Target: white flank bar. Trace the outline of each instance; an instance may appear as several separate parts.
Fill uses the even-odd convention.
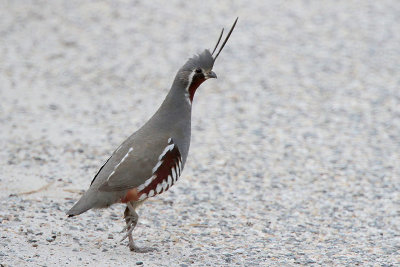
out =
[[[174,166],[171,170],[173,180],[175,181],[177,179],[176,175],[176,171]]]
[[[160,162],[164,156],[165,156],[167,152],[172,151],[173,147],[174,149],[174,144],[171,144],[167,146],[163,151],[159,157]]]
[[[139,200],[145,200],[143,199],[147,198],[147,194],[145,193],[143,194],[139,197]]]
[[[153,175],[158,169],[161,165],[163,161],[161,159],[155,166],[152,170]]]
[[[157,194],[159,194],[163,188],[162,184],[160,183],[158,184],[157,185],[156,190]]]
[[[176,182],[178,179],[180,175],[179,171],[179,167],[177,164],[174,168],[175,172],[176,176],[175,174],[174,182]]]
[[[141,191],[146,187],[145,184],[142,184],[138,186],[137,189],[139,192]]]
[[[168,187],[169,189],[169,186],[165,179],[164,179],[162,183],[163,190],[166,191],[167,189]]]
[[[153,197],[155,194],[154,190],[152,190],[148,193],[148,197]]]

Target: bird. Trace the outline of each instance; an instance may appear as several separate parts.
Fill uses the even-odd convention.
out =
[[[238,16],[214,57],[224,33],[224,28],[220,34],[218,40],[212,52],[208,49],[190,58],[186,62],[178,71],[170,89],[160,107],[146,123],[129,137],[116,149],[97,173],[91,182],[90,186],[82,196],[67,213],[69,218],[83,213],[91,209],[106,208],[117,203],[126,203],[124,217],[126,224],[123,230],[127,232],[121,240],[129,239],[128,245],[130,250],[136,252],[149,252],[152,248],[141,248],[135,245],[132,233],[137,224],[139,217],[136,210],[145,200],[165,192],[175,184],[182,173],[185,166],[190,144],[191,134],[191,115],[193,98],[197,89],[204,81],[218,77],[212,69],[216,60],[223,49],[238,21]]]

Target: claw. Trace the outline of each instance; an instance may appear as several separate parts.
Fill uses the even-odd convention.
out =
[[[125,240],[129,235],[127,232],[127,235],[126,233],[120,241],[121,242]]]
[[[127,216],[126,215],[125,219],[127,222],[126,226],[124,226],[124,227],[121,231],[121,233],[127,231],[125,230],[129,230],[127,229],[132,226],[135,218],[133,217],[135,216],[129,216],[131,215]]]
[[[122,233],[126,231],[129,227],[129,225],[128,225],[124,226],[124,227],[121,231],[120,233]]]
[[[120,242],[121,242],[131,235],[134,228],[133,227],[129,228],[129,230],[127,232],[121,240]]]

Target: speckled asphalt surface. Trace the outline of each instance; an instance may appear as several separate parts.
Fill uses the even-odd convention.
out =
[[[399,266],[400,257],[400,5],[398,1],[224,1],[205,1],[197,3],[182,1],[3,1],[0,6],[0,263],[6,266],[52,266],[56,265],[87,266],[287,266],[310,265],[335,266]],[[79,197],[110,153],[128,136],[151,116],[165,96],[177,70],[192,54],[213,46],[222,27],[229,27],[237,15],[240,19],[237,27],[214,69],[220,79],[206,82],[198,91],[194,100],[192,142],[188,163],[178,184],[164,194],[148,202],[139,209],[140,221],[134,233],[138,245],[158,248],[157,252],[142,254],[131,253],[124,242],[120,245],[123,205],[116,205],[106,210],[91,211],[72,219],[66,218],[65,213]]]

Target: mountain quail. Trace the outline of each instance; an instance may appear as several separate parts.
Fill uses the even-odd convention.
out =
[[[126,203],[127,206],[124,213],[127,233],[121,241],[128,237],[130,250],[140,252],[146,251],[135,246],[133,241],[132,232],[139,220],[135,208],[149,198],[166,191],[176,183],[184,168],[188,153],[191,135],[191,114],[193,98],[197,88],[206,80],[210,78],[218,78],[212,70],[215,61],[227,42],[237,22],[237,17],[228,34],[215,57],[213,56],[222,38],[224,29],[223,28],[216,45],[212,53],[207,49],[200,54],[192,57],[180,68],[174,80],[171,88],[165,99],[157,111],[146,123],[119,146],[94,177],[89,188],[80,199],[66,214],[72,217],[93,208],[104,208],[116,203]]]

